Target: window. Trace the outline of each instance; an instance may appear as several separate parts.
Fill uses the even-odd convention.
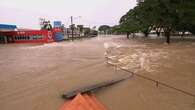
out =
[[[13,37],[16,39],[14,40],[17,40],[17,36]]]
[[[36,36],[33,36],[33,39],[36,40]]]
[[[40,35],[37,36],[38,39],[42,39],[42,36]]]
[[[31,37],[27,36],[27,39],[30,40],[30,38]]]

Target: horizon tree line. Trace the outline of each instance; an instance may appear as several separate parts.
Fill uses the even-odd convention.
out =
[[[189,32],[193,34],[195,34],[195,0],[145,0],[143,1],[138,3],[138,5],[132,9],[131,9],[124,15],[120,18],[119,25],[114,26],[109,29],[113,32],[120,33],[126,33],[128,39],[132,33],[133,38],[134,37],[134,33],[138,33],[139,32],[143,33],[145,37],[148,37],[149,33],[154,29],[158,37],[162,31],[164,35],[167,43],[170,43],[170,39],[171,33],[178,32],[180,32],[184,34],[185,32]]]

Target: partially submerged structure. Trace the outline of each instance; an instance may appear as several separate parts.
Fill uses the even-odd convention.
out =
[[[10,32],[14,33],[16,31],[17,27],[16,25],[1,24],[0,24],[0,43],[7,43],[12,41],[12,37],[11,36],[12,34],[8,32]]]
[[[60,28],[46,29],[37,30],[31,29],[18,29],[16,25],[0,24],[0,43],[48,43],[50,42],[59,41],[63,40],[63,36]]]

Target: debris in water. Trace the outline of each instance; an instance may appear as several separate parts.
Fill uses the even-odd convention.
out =
[[[85,87],[77,89],[74,90],[66,93],[61,96],[64,98],[71,98],[78,94],[79,93],[87,93],[98,89],[104,87],[111,85],[112,85],[119,82],[124,80],[130,78],[131,75],[129,74],[126,76],[124,76],[117,79],[115,79],[108,81],[100,83]]]

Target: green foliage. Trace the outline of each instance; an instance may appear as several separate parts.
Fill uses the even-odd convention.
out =
[[[176,30],[181,31],[189,31],[194,34],[195,34],[195,29],[194,31],[195,23],[195,1],[193,0],[179,0],[182,5],[180,5],[177,7],[177,11],[179,20],[178,24],[176,26]]]
[[[130,10],[127,14],[122,17],[119,22],[120,23],[120,27],[122,32],[133,33],[135,32],[140,28],[139,25],[140,22],[139,21],[136,17],[137,17],[135,11],[134,10]]]
[[[121,25],[116,25],[112,27],[111,28],[111,33],[117,34],[122,33],[120,26]]]
[[[106,32],[110,31],[111,27],[107,25],[101,25],[98,30],[101,32],[105,32],[103,33],[106,34]]]
[[[145,0],[145,1],[137,6],[133,9],[129,10],[124,16],[122,16],[119,22],[120,24],[120,29],[117,29],[124,32],[128,32],[132,33],[142,31],[140,32],[147,33],[151,31],[151,29],[158,28],[162,28],[165,32],[168,37],[171,31],[189,31],[195,34],[194,30],[195,24],[195,0]]]

